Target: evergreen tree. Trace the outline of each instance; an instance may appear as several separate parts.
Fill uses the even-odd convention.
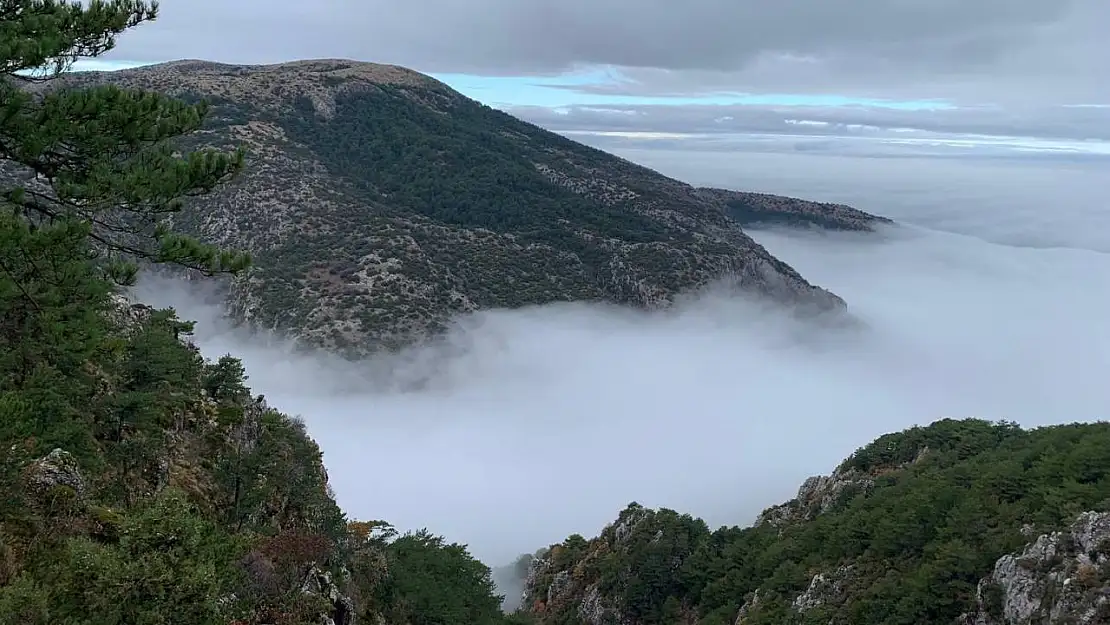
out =
[[[136,275],[135,259],[174,263],[210,274],[243,270],[249,263],[248,256],[224,251],[173,231],[168,218],[181,209],[181,198],[206,192],[235,175],[243,167],[243,153],[207,149],[178,154],[172,140],[200,128],[207,110],[203,103],[190,105],[160,94],[109,87],[67,88],[63,76],[78,59],[100,56],[114,47],[117,34],[157,17],[157,4],[135,0],[93,0],[83,5],[75,0],[0,0],[0,172],[18,177],[2,194],[5,207],[37,227],[64,221],[87,223],[95,252],[108,262],[101,264],[117,282],[131,283]],[[61,79],[61,85],[43,85]]]

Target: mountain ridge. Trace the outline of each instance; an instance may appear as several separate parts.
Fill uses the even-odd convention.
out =
[[[63,78],[71,86],[106,84],[154,90],[212,104],[208,124],[182,147],[246,147],[248,162],[240,177],[218,193],[192,201],[175,219],[176,228],[223,247],[250,251],[256,265],[247,276],[229,284],[229,306],[234,316],[255,326],[291,335],[306,344],[352,354],[405,345],[443,331],[450,317],[485,308],[506,308],[560,301],[603,301],[648,308],[667,306],[677,294],[719,282],[809,315],[845,311],[843,299],[811,283],[752,239],[728,213],[728,202],[747,197],[748,215],[847,229],[867,230],[888,221],[859,211],[788,198],[696,188],[621,158],[578,143],[471,100],[437,80],[403,67],[322,58],[257,67],[187,60],[111,72],[76,72]]]

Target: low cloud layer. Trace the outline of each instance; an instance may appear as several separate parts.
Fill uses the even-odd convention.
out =
[[[1107,228],[1091,229],[1086,198],[1073,191],[1085,174],[1062,170],[1058,180],[1042,179],[1057,194],[1052,231],[1045,230],[1005,194],[975,195],[981,186],[1037,182],[1004,164],[950,178],[942,165],[916,164],[900,173],[903,184],[873,185],[873,180],[894,171],[840,170],[837,177],[817,177],[806,195],[821,198],[852,191],[871,194],[867,208],[950,232],[903,226],[878,236],[759,232],[758,239],[812,280],[844,296],[866,329],[823,334],[741,300],[706,297],[669,313],[649,315],[582,304],[485,313],[451,338],[459,353],[419,350],[405,358],[356,368],[322,356],[295,355],[279,342],[242,335],[219,320],[217,307],[183,284],[149,279],[139,291],[147,301],[176,305],[185,318],[198,319],[198,343],[210,358],[230,351],[244,359],[254,389],[284,411],[303,415],[323,450],[340,502],[354,517],[389,519],[404,529],[426,527],[466,543],[487,563],[500,564],[574,532],[593,535],[629,501],[690,511],[716,524],[750,522],[763,507],[789,498],[805,476],[828,471],[852,450],[883,433],[946,416],[1008,418],[1030,425],[1105,418],[1110,350],[1110,261]],[[419,390],[383,389],[366,378],[369,372],[400,368],[412,375],[436,365],[433,382]],[[698,167],[719,186],[752,187],[740,174],[745,163],[722,161],[714,168]],[[1072,248],[1018,247],[1001,244],[1022,231],[1078,241]],[[777,164],[804,173],[806,160]],[[932,193],[913,196],[913,182]],[[1094,229],[1103,240],[1083,239]]]
[[[504,75],[556,74],[583,66],[618,67],[628,80],[613,84],[574,87],[632,94],[699,93],[718,91],[837,93],[859,96],[909,98],[952,98],[968,103],[1082,103],[1106,101],[1108,41],[1104,33],[1110,18],[1110,5],[1103,0],[901,0],[737,2],[733,0],[689,0],[679,3],[620,0],[568,0],[557,3],[534,3],[505,0],[398,2],[382,0],[310,3],[287,0],[245,0],[234,3],[198,0],[165,2],[159,22],[127,35],[115,58],[145,61],[196,58],[248,63],[273,62],[309,57],[345,57],[403,64],[427,71]]]
[[[960,138],[973,140],[994,137],[1022,137],[1067,140],[1075,142],[1098,141],[1104,152],[1110,153],[1110,107],[1017,107],[1005,110],[995,107],[976,107],[929,110],[903,110],[870,106],[768,106],[746,105],[611,105],[556,108],[533,106],[510,107],[508,112],[555,131],[636,132],[690,134],[714,137],[740,134],[767,133],[822,137],[848,137],[932,141]]]

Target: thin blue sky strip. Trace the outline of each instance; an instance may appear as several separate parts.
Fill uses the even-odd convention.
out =
[[[620,80],[608,72],[591,72],[548,77],[525,76],[515,77],[491,77],[462,74],[431,74],[436,78],[468,96],[493,106],[537,106],[552,107],[614,105],[699,105],[824,106],[864,106],[908,110],[937,110],[953,108],[949,103],[936,100],[899,101],[832,95],[719,93],[695,96],[639,96],[597,93],[577,90],[573,86],[595,85]]]

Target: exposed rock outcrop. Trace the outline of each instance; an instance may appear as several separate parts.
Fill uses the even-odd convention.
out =
[[[814,476],[806,479],[800,487],[795,498],[785,503],[771,507],[763,511],[756,520],[756,525],[766,524],[780,528],[792,523],[809,520],[828,510],[845,497],[868,491],[874,486],[874,480],[868,475],[852,470],[835,472],[826,476]]]
[[[846,565],[828,573],[818,573],[813,576],[807,589],[793,600],[792,608],[800,614],[829,603],[841,603],[846,597],[846,586],[854,571],[855,567],[851,565]]]
[[[328,613],[320,615],[319,625],[355,625],[355,608],[352,600],[342,592],[329,572],[314,566],[308,571],[301,589],[304,593],[318,597],[324,600],[328,606]]]
[[[992,574],[980,582],[977,595],[978,610],[961,618],[961,625],[1104,625],[1110,622],[1110,513],[1084,512],[1068,529],[1040,535],[1020,552],[1004,556],[997,561]]]
[[[61,498],[79,505],[84,502],[87,494],[87,486],[76,457],[64,450],[57,447],[44,457],[34,461],[27,468],[25,474],[25,486],[33,506],[50,507]]]
[[[752,611],[758,608],[761,602],[760,591],[757,589],[752,595],[750,599],[742,604],[733,625],[744,625],[748,622],[748,618]]]
[[[652,574],[639,568],[638,556],[648,550],[657,572],[673,573],[681,568],[697,538],[708,534],[708,529],[703,522],[670,510],[651,510],[634,503],[624,509],[616,521],[605,527],[599,537],[589,541],[576,535],[536,556],[532,561],[526,581],[521,606],[542,620],[548,618],[587,625],[635,625],[658,622],[658,618],[647,618],[635,601],[628,598],[643,589],[641,576]],[[698,615],[681,601],[671,600],[659,617],[671,625],[694,625]]]
[[[561,607],[564,603],[577,599],[578,603],[576,613],[582,625],[605,625],[625,622],[610,598],[603,596],[598,583],[594,582],[578,588],[570,570],[557,570],[556,558],[560,552],[554,549],[534,558],[530,565],[520,603],[534,614],[543,615],[553,612]],[[540,588],[546,584],[546,591]]]
[[[710,529],[698,520],[665,509],[651,510],[632,503],[594,539],[572,536],[534,563],[523,607],[543,625],[569,623],[635,625],[656,624],[815,625],[911,623],[961,625],[1110,625],[1110,511],[1106,507],[1108,423],[1075,424],[1026,430],[1011,422],[943,419],[931,424],[881,436],[853,452],[830,475],[808,478],[791,501],[767,510],[755,526]],[[1090,511],[1076,517],[1061,510],[1069,505]]]
[[[123,294],[117,293],[111,296],[114,316],[124,334],[133,332],[149,319],[153,308],[144,304],[133,302]]]
[[[928,446],[915,450],[915,455],[911,461],[891,466],[872,467],[869,471],[863,471],[853,468],[839,468],[830,475],[808,477],[800,487],[795,498],[785,503],[767,508],[757,518],[755,526],[766,524],[780,528],[793,523],[811,520],[841,502],[858,494],[870,492],[875,487],[875,476],[919,462],[930,452]]]

